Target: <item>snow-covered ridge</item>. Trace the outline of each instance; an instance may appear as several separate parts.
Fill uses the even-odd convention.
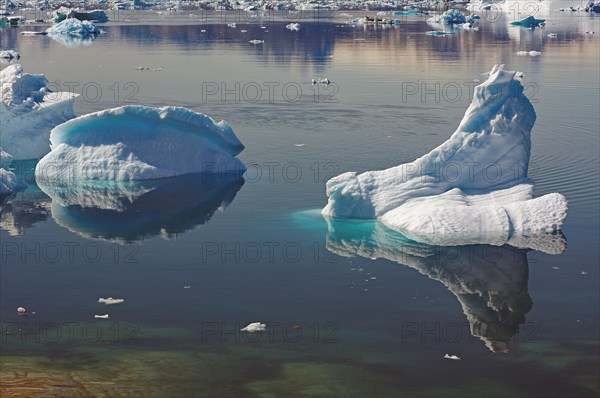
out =
[[[419,242],[443,245],[457,245],[481,242],[482,237],[493,244],[502,245],[514,236],[524,234],[554,232],[561,229],[567,210],[567,200],[560,194],[553,194],[533,199],[533,184],[527,177],[531,145],[530,133],[536,118],[533,107],[524,94],[522,85],[515,72],[505,71],[503,66],[494,66],[487,81],[476,87],[472,102],[455,133],[444,143],[415,161],[385,170],[366,172],[360,175],[350,171],[327,181],[326,192],[330,200],[322,212],[323,216],[379,219],[388,226]]]
[[[121,181],[155,179],[191,173],[216,173],[243,172],[246,168],[235,156],[245,148],[225,121],[218,123],[208,116],[180,107],[168,107],[156,108],[141,106],[125,106],[82,116],[53,128],[50,138],[52,151],[37,164],[35,177],[39,180],[73,181],[78,180],[108,180]]]
[[[17,159],[34,159],[42,156],[50,150],[48,140],[51,128],[74,117],[73,102],[77,94],[62,92],[53,92],[48,88],[49,82],[45,75],[25,73],[21,65],[13,64],[0,71],[0,137],[3,148]]]

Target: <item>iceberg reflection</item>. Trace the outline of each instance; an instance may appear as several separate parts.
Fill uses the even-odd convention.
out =
[[[348,257],[382,258],[410,267],[427,276],[444,284],[458,299],[470,325],[471,334],[481,339],[492,352],[507,352],[509,348],[509,341],[518,331],[520,326],[525,320],[525,315],[532,309],[532,300],[528,292],[528,269],[527,250],[506,245],[498,246],[483,244],[453,247],[430,246],[412,241],[376,221],[364,221],[341,219],[327,219],[328,229],[326,248],[337,255]],[[564,236],[550,235],[546,241],[540,236],[536,242],[545,241],[544,247],[551,253],[559,253],[567,246]]]
[[[51,215],[58,224],[82,236],[125,243],[158,235],[169,238],[192,229],[209,221],[217,210],[226,208],[233,200],[244,182],[240,176],[231,174],[223,175],[189,174],[170,178],[135,182],[105,182],[89,181],[66,185],[53,185],[39,184],[41,189],[52,198]]]

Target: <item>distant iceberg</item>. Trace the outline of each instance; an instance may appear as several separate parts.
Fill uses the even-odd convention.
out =
[[[55,127],[52,131],[50,137],[52,151],[37,164],[35,173],[38,182],[70,182],[91,180],[122,181],[157,179],[191,173],[237,173],[241,175],[245,170],[245,165],[236,157],[244,148],[229,125],[223,121],[218,123],[208,116],[180,107],[167,107],[157,108],[141,106],[125,106],[82,116]]]
[[[81,21],[75,18],[68,18],[46,30],[47,34],[55,40],[64,45],[71,47],[83,44],[89,44],[101,33],[100,29],[87,20]]]
[[[439,245],[464,245],[484,242],[495,245],[501,245],[517,238],[542,233],[554,233],[560,230],[567,213],[567,202],[563,195],[554,193],[533,199],[533,183],[527,177],[531,145],[530,133],[536,118],[533,107],[524,94],[521,82],[515,77],[516,72],[505,71],[502,66],[495,66],[484,83],[476,87],[472,102],[455,133],[436,149],[412,162],[381,171],[371,171],[360,174],[349,172],[330,179],[326,185],[328,203],[321,213],[327,217],[378,219],[389,227],[418,242]]]
[[[462,24],[467,22],[467,18],[465,14],[455,9],[451,9],[439,15],[434,15],[426,21],[432,23],[447,24]]]
[[[88,11],[77,9],[71,9],[66,7],[62,7],[52,12],[52,23],[59,23],[67,19],[73,18],[82,21],[91,21],[103,23],[104,22],[108,22],[109,18],[104,10],[94,10]]]
[[[73,106],[74,98],[78,95],[65,92],[52,92],[48,86],[48,79],[43,75],[25,73],[21,65],[13,64],[0,71],[0,140],[2,147],[16,159],[36,159],[48,153],[50,149],[48,140],[51,128],[74,117]]]

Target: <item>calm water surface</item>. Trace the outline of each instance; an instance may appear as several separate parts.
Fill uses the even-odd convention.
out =
[[[74,105],[78,115],[132,102],[152,106],[181,105],[228,122],[246,147],[240,158],[250,168],[242,180],[190,176],[123,186],[37,187],[32,176],[35,160],[13,164],[17,174],[28,182],[28,188],[5,201],[1,211],[1,269],[2,371],[4,386],[15,387],[23,377],[32,386],[56,389],[58,396],[372,396],[599,396],[599,298],[600,41],[598,17],[577,14],[550,17],[546,29],[533,31],[508,26],[508,17],[482,22],[482,30],[435,38],[424,33],[433,29],[419,17],[404,18],[398,28],[354,28],[338,21],[306,21],[299,32],[286,31],[284,21],[238,22],[236,28],[194,20],[186,12],[170,19],[140,15],[135,22],[106,24],[105,33],[89,44],[72,48],[49,38],[19,36],[21,28],[0,30],[0,47],[18,49],[25,71],[45,74],[56,85],[82,94]],[[413,160],[449,138],[470,102],[473,83],[498,62],[525,73],[526,92],[537,112],[529,177],[535,180],[537,193],[562,192],[570,202],[563,236],[548,245],[560,255],[486,245],[446,248],[417,245],[375,223],[339,221],[328,225],[317,213],[326,202],[324,181],[341,172],[381,169]],[[253,321],[267,322],[269,332],[247,336],[238,329]],[[126,303],[107,307],[95,301],[108,296],[124,298]],[[540,50],[539,57],[516,56],[518,50]],[[331,86],[310,85],[311,79],[328,77]],[[16,315],[18,305],[35,312],[24,318]],[[459,355],[460,361],[443,360],[445,354]],[[107,313],[110,320],[95,320],[93,315]]]

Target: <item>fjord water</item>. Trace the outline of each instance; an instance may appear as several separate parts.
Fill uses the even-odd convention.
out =
[[[599,261],[600,43],[598,17],[583,14],[551,15],[545,29],[530,30],[509,26],[509,17],[482,20],[481,32],[464,31],[445,37],[428,36],[425,18],[409,17],[393,28],[353,28],[340,21],[305,21],[300,32],[289,32],[282,21],[240,22],[232,29],[223,21],[207,23],[189,18],[187,12],[166,18],[140,14],[131,22],[106,24],[105,33],[86,46],[67,47],[47,37],[20,37],[18,29],[0,30],[0,48],[16,48],[27,73],[44,73],[57,87],[82,93],[75,106],[78,115],[133,102],[150,106],[181,105],[228,122],[246,147],[239,157],[249,168],[242,182],[191,176],[124,186],[36,187],[32,176],[35,160],[13,165],[30,186],[3,204],[0,236],[2,247],[0,312],[2,324],[2,381],[5,391],[26,386],[60,391],[57,395],[160,396],[597,396],[599,391]],[[375,223],[348,221],[326,222],[317,215],[325,203],[325,180],[341,172],[379,169],[414,160],[449,138],[470,102],[473,83],[498,63],[523,72],[526,91],[539,117],[533,130],[530,172],[538,194],[562,192],[570,202],[564,231],[566,251],[557,255],[508,247],[478,246],[439,248],[417,245]],[[266,322],[270,332],[251,336],[235,331],[253,321]],[[95,301],[108,296],[125,298],[125,303],[106,307]],[[539,57],[516,56],[518,50],[540,50]],[[14,309],[24,306],[35,313],[19,318]],[[311,79],[328,78],[331,86],[311,85]],[[459,355],[460,361],[443,360],[444,354]],[[110,320],[95,320],[93,315],[107,313]]]

